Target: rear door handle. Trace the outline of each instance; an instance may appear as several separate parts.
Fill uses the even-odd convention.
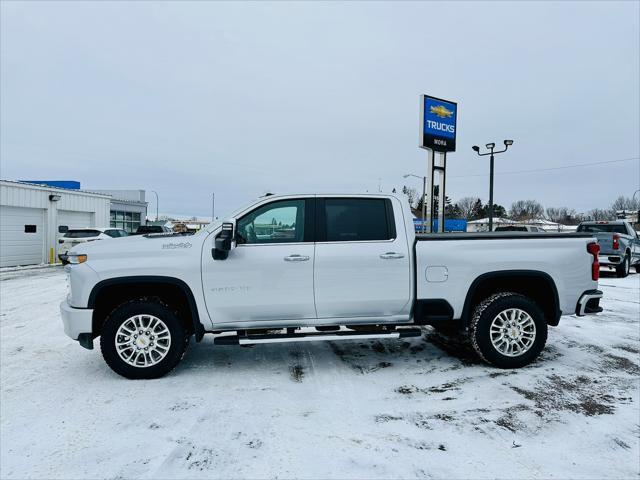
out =
[[[385,253],[380,255],[380,258],[385,259],[399,259],[404,258],[404,254],[400,253],[392,252],[387,252]]]
[[[295,254],[284,257],[284,260],[290,262],[298,262],[307,261],[311,258],[309,256],[303,255],[302,255]]]

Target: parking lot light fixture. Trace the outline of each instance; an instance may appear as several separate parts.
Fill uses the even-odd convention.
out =
[[[424,223],[425,222],[426,208],[426,198],[425,200],[426,192],[426,184],[427,176],[421,176],[413,174],[404,174],[403,178],[413,177],[418,178],[423,180],[422,203],[422,210],[421,214],[422,214],[421,230],[423,233],[426,231],[426,227]]]
[[[490,152],[480,153],[480,150],[478,146],[472,146],[472,148],[479,156],[483,156],[490,155],[490,176],[489,199],[489,232],[493,231],[493,210],[494,206],[493,201],[493,194],[494,172],[494,155],[497,154],[506,152],[508,150],[509,146],[513,145],[513,140],[509,139],[503,141],[505,148],[502,150],[494,151],[495,143],[487,143],[486,147]]]
[[[158,215],[159,209],[159,199],[157,192],[153,190],[150,190],[155,194],[156,198],[156,221],[158,221],[159,213]]]

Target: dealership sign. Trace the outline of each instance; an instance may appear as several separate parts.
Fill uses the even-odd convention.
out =
[[[425,95],[421,95],[421,130],[420,147],[436,151],[443,152],[455,151],[456,137],[457,107],[457,103],[436,98]]]

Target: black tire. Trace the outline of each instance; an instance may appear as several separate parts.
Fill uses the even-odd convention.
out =
[[[186,351],[190,337],[178,315],[158,298],[142,298],[122,304],[110,313],[103,324],[101,332],[100,345],[103,357],[106,362],[113,371],[124,377],[131,379],[150,379],[162,377],[173,369],[183,357]],[[119,328],[129,319],[138,315],[151,315],[162,321],[166,326],[170,335],[170,345],[166,354],[158,363],[147,367],[137,366],[126,362],[117,352],[115,343]]]
[[[619,278],[624,278],[628,276],[630,268],[630,258],[629,254],[625,254],[625,256],[622,263],[616,267],[616,276]]]
[[[639,263],[635,265],[635,269],[636,273],[640,274],[640,263]]]
[[[469,333],[471,344],[478,355],[486,362],[499,368],[507,369],[514,368],[519,368],[527,365],[536,359],[546,344],[548,328],[543,313],[536,303],[523,295],[510,292],[500,292],[492,295],[481,302],[475,307],[470,324]],[[526,312],[531,318],[535,326],[535,336],[532,344],[529,349],[517,356],[508,356],[499,351],[492,343],[490,329],[493,320],[503,311],[516,308]]]

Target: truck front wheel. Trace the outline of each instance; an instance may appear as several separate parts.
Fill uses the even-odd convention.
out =
[[[475,307],[471,321],[469,332],[471,343],[474,349],[483,360],[499,368],[518,368],[527,365],[536,359],[545,346],[547,335],[547,325],[543,313],[534,301],[522,295],[510,292],[502,292],[491,295]]]
[[[143,298],[125,303],[116,308],[106,319],[102,328],[100,344],[103,357],[111,369],[120,375],[130,379],[149,379],[161,377],[173,369],[183,357],[189,342],[189,337],[178,315],[158,299]]]

